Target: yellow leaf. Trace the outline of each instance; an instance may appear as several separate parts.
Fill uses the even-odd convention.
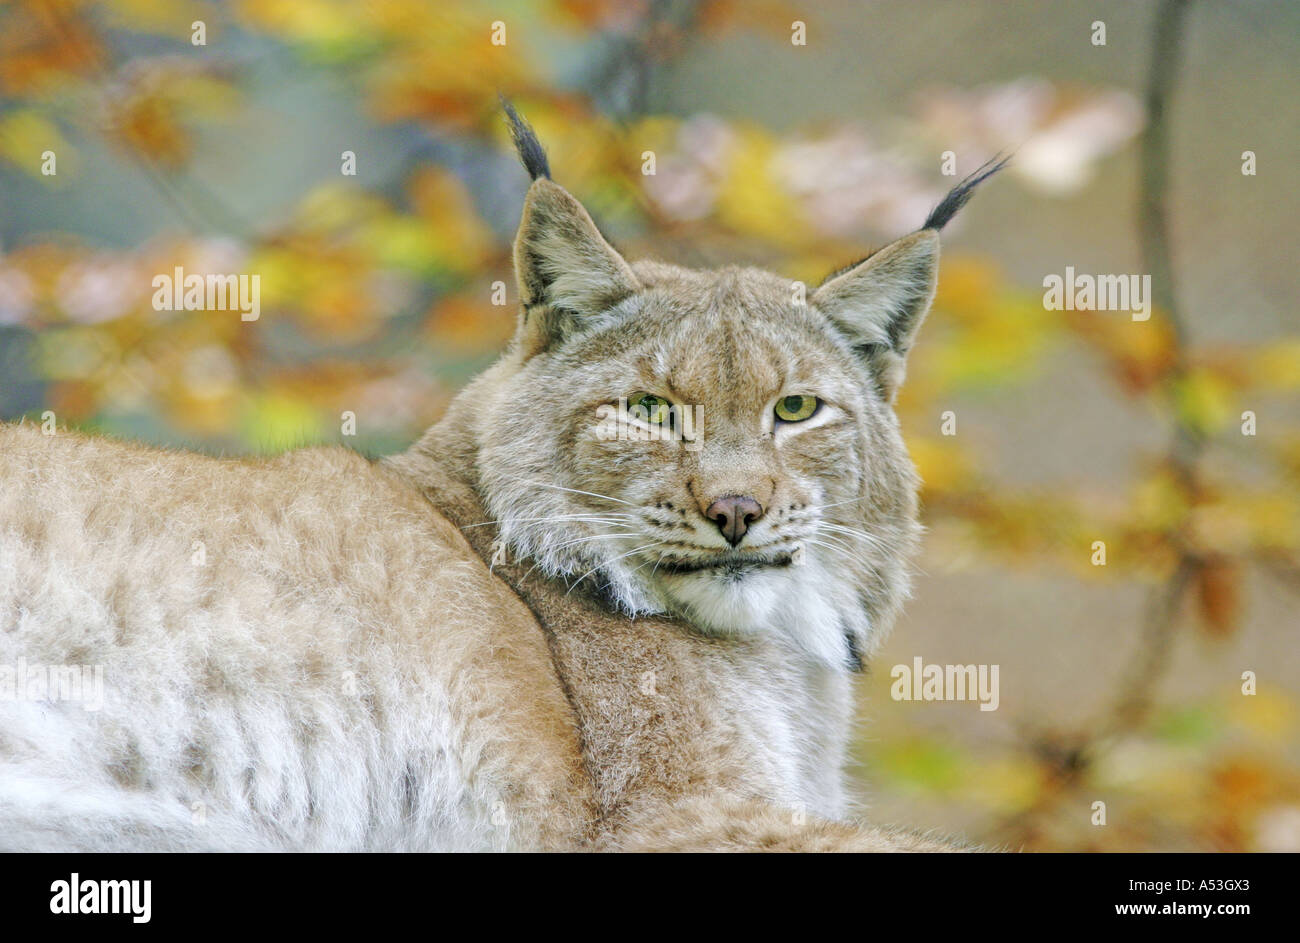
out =
[[[30,109],[19,109],[0,116],[0,155],[30,175],[58,184],[58,175],[75,174],[77,155],[56,124],[38,112]],[[42,172],[45,151],[55,152],[57,175],[45,176]]]
[[[259,451],[273,453],[321,440],[322,426],[317,412],[311,405],[285,393],[274,393],[255,396],[247,404],[240,422],[243,439]]]
[[[1273,687],[1261,685],[1254,695],[1232,695],[1228,703],[1227,712],[1230,718],[1236,725],[1261,740],[1283,743],[1289,741],[1296,725],[1297,708],[1289,697]]]
[[[971,476],[971,466],[969,460],[952,439],[948,439],[911,435],[908,439],[908,450],[917,468],[927,493],[954,491]]]
[[[246,21],[263,29],[281,34],[291,40],[325,47],[348,42],[364,24],[350,4],[336,0],[241,0],[236,7],[238,14]]]
[[[1251,375],[1254,382],[1261,387],[1283,390],[1293,390],[1300,389],[1300,338],[1271,342],[1255,355]]]
[[[212,8],[192,0],[115,0],[102,5],[109,22],[115,26],[138,32],[147,32],[188,38],[191,25],[195,20],[204,20],[209,28],[208,37],[212,38],[211,27],[215,21]]]
[[[1202,435],[1209,435],[1220,429],[1227,421],[1232,409],[1232,391],[1223,379],[1206,370],[1196,368],[1184,376],[1175,384],[1174,395],[1176,407],[1183,422]]]
[[[1007,813],[1031,805],[1040,793],[1043,781],[1039,766],[1031,759],[1023,756],[1002,758],[972,766],[966,773],[964,791],[974,801],[979,802],[998,812]]]
[[[729,157],[729,163],[715,202],[715,210],[720,221],[738,232],[763,238],[782,246],[797,246],[808,237],[808,227],[796,200],[780,186],[771,171],[772,159],[776,149],[776,142],[768,136],[755,130],[740,130]]]
[[[1180,524],[1187,515],[1190,503],[1184,486],[1167,467],[1161,466],[1139,484],[1133,496],[1133,514],[1135,521],[1152,530],[1167,530]]]
[[[435,264],[460,274],[469,275],[479,268],[492,248],[494,238],[492,232],[479,216],[471,196],[459,178],[442,168],[428,168],[414,175],[409,185],[411,200],[420,218],[411,222],[419,223],[423,239],[427,240],[427,254],[422,259],[412,260],[414,268]]]

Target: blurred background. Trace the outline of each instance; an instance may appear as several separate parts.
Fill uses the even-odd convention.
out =
[[[695,265],[760,264],[809,283],[916,227],[955,179],[999,151],[1015,151],[1014,167],[986,186],[946,233],[939,297],[914,354],[898,410],[924,485],[925,549],[913,601],[863,685],[853,771],[873,818],[1029,850],[1300,850],[1300,320],[1296,317],[1297,119],[1300,5],[1282,0],[787,2],[783,0],[367,0],[11,0],[0,8],[0,414],[223,454],[269,452],[304,443],[341,442],[375,455],[404,449],[509,338],[517,301],[508,255],[527,180],[508,147],[495,95],[510,94],[547,145],[555,178],[581,198],[625,254]],[[1069,266],[1084,274],[1155,273],[1157,310],[1143,323],[1122,312],[1045,311],[1042,279]],[[927,663],[1000,665],[1001,707],[891,700],[889,668],[921,656]],[[151,279],[180,265],[186,273],[259,274],[261,318],[245,323],[235,311],[155,311]],[[356,414],[355,436],[343,435],[342,412]]]

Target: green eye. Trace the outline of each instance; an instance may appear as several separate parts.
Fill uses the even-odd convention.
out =
[[[786,422],[798,422],[810,418],[817,410],[820,404],[819,400],[815,396],[801,395],[785,396],[777,402],[774,411],[778,420]]]
[[[662,424],[669,419],[671,404],[667,399],[640,390],[627,398],[629,411],[638,407],[645,411],[645,421],[655,424]]]

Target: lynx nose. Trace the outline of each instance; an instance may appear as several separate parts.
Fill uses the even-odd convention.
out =
[[[725,495],[710,504],[705,515],[717,524],[724,537],[733,547],[739,544],[751,524],[763,516],[764,510],[757,500],[749,496],[737,495]]]

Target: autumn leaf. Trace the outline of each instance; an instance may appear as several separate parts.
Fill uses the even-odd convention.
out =
[[[61,175],[76,175],[79,157],[58,125],[41,112],[33,109],[16,109],[0,116],[0,156],[31,176],[56,185],[61,182]],[[57,175],[45,176],[42,171],[46,151],[53,152],[56,162]]]
[[[1232,392],[1226,383],[1212,372],[1204,369],[1193,369],[1177,379],[1173,386],[1173,396],[1177,413],[1182,423],[1201,437],[1212,435],[1223,427],[1232,411]]]
[[[770,136],[756,129],[741,129],[731,148],[727,165],[716,196],[715,210],[719,222],[732,229],[768,240],[778,245],[796,245],[809,234],[808,225],[796,200],[779,185],[772,172],[772,160],[777,146]]]
[[[1203,628],[1207,635],[1214,638],[1223,638],[1232,634],[1238,627],[1241,607],[1241,576],[1239,564],[1230,559],[1219,555],[1203,561],[1198,568],[1196,575],[1198,610]]]
[[[254,394],[245,401],[240,418],[241,435],[255,450],[265,453],[275,453],[319,441],[323,431],[320,416],[315,408],[289,392]]]
[[[1254,353],[1250,376],[1253,385],[1267,389],[1290,391],[1300,390],[1300,338],[1289,338],[1270,342]]]

